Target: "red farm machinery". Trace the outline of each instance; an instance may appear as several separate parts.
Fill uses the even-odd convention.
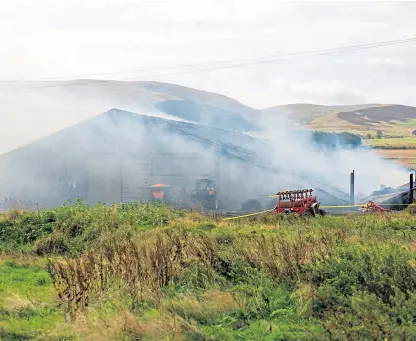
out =
[[[275,214],[279,213],[292,214],[296,214],[299,216],[310,216],[315,217],[319,215],[325,215],[325,211],[319,208],[320,204],[316,196],[312,196],[313,189],[304,189],[302,190],[285,191],[276,193],[277,198],[277,202],[273,212]]]
[[[365,212],[378,213],[387,212],[391,212],[392,210],[387,208],[383,208],[379,205],[372,201],[368,201],[367,204],[361,207],[361,210]]]

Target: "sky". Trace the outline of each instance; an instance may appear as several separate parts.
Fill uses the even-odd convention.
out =
[[[273,0],[151,0],[147,1],[97,0],[74,1],[64,0],[3,0],[0,9],[0,39],[2,44],[0,56],[0,80],[32,80],[64,76],[91,75],[83,78],[159,80],[225,94],[255,108],[260,108],[289,103],[346,104],[369,103],[398,103],[416,106],[416,62],[416,42],[351,52],[211,71],[166,75],[174,70],[118,73],[96,77],[101,73],[114,72],[259,57],[408,38],[416,36],[415,2],[281,2]]]

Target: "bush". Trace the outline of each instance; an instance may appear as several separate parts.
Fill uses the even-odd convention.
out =
[[[401,335],[399,339],[413,338],[416,334],[416,315],[410,307],[414,306],[416,295],[416,270],[413,264],[414,256],[397,247],[391,248],[374,248],[354,247],[350,246],[338,250],[334,256],[323,263],[310,267],[309,281],[316,286],[316,293],[313,302],[313,313],[316,317],[321,319],[330,340],[369,339],[378,340],[395,339]]]
[[[36,242],[34,246],[34,251],[35,249],[36,254],[40,255],[59,254],[64,254],[68,253],[70,249],[68,240],[65,235],[57,231],[56,233],[38,240]]]
[[[52,232],[53,230],[54,216],[52,212],[25,212],[17,215],[13,215],[8,219],[7,218],[0,219],[0,244],[5,243],[17,244],[18,245],[32,243],[38,239]]]
[[[369,294],[374,294],[385,303],[390,303],[390,300],[396,289],[407,295],[416,291],[416,270],[411,262],[415,260],[410,254],[399,248],[373,249],[368,250],[362,247],[346,247],[339,250],[333,257],[322,263],[311,267],[309,280],[318,287],[325,287],[325,292],[332,293],[327,289],[328,284],[334,291],[332,291],[341,297],[348,297],[353,295],[357,290],[365,291]]]
[[[99,247],[105,239],[113,239],[115,235],[124,238],[129,236],[129,231],[145,230],[166,225],[171,217],[178,215],[174,210],[162,205],[139,204],[115,205],[108,207],[102,204],[91,207],[79,201],[74,204],[67,203],[57,208],[38,212],[12,212],[8,215],[0,218],[0,249],[16,249],[20,246],[29,245],[40,254],[47,254],[49,249],[51,253],[58,252],[66,253],[70,251],[73,255],[77,255],[88,249]]]

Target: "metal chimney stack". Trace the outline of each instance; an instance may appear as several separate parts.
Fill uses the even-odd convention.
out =
[[[355,171],[353,170],[350,174],[350,204],[353,205],[355,200],[354,199],[355,195],[354,194],[355,176]]]
[[[411,173],[410,176],[410,181],[409,185],[410,189],[409,196],[409,204],[412,204],[414,199],[413,195],[414,193],[414,182],[413,173]]]

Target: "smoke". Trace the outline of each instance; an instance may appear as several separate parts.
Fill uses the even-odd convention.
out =
[[[351,148],[341,144],[332,149],[316,145],[311,132],[306,131],[300,135],[294,132],[298,128],[287,114],[256,116],[257,124],[264,126],[260,136],[264,143],[245,134],[234,133],[185,122],[161,113],[154,109],[154,103],[176,97],[147,90],[138,83],[105,82],[71,87],[59,87],[37,92],[0,93],[2,122],[8,122],[0,128],[8,137],[2,136],[0,147],[3,152],[33,141],[30,145],[0,157],[0,198],[11,197],[50,206],[58,205],[69,199],[86,198],[87,203],[127,201],[139,200],[143,189],[151,183],[165,183],[192,189],[196,179],[208,177],[216,180],[222,200],[230,209],[239,208],[245,200],[283,190],[317,187],[335,193],[339,189],[348,194],[349,188],[349,174],[354,168],[356,175],[356,193],[361,192],[368,194],[382,185],[391,186],[401,185],[407,181],[407,173],[398,165],[381,159],[371,151]],[[150,116],[145,117],[131,113],[115,110],[103,115],[98,115],[114,107]],[[37,139],[56,132],[44,139]]]
[[[403,166],[397,163],[382,159],[370,149],[354,148],[340,141],[334,149],[316,144],[311,131],[305,129],[303,134],[295,134],[294,130],[299,129],[286,112],[281,112],[278,117],[265,114],[261,119],[263,128],[262,138],[272,146],[273,151],[269,158],[272,163],[281,168],[284,173],[298,175],[311,184],[319,181],[349,193],[349,174],[353,169],[356,175],[355,184],[356,193],[368,194],[383,185],[395,187],[406,183],[408,175]]]
[[[28,202],[39,203],[43,206],[56,206],[69,199],[84,198],[91,204],[102,202],[109,204],[120,201],[133,201],[143,199],[144,194],[140,192],[150,184],[163,182],[171,185],[185,187],[188,191],[194,187],[196,179],[205,177],[217,179],[217,173],[222,172],[217,181],[219,186],[224,193],[229,208],[237,207],[243,197],[248,197],[256,185],[255,177],[244,184],[242,179],[249,174],[249,165],[230,159],[221,161],[218,157],[218,150],[222,147],[236,148],[236,160],[239,156],[238,146],[231,146],[225,138],[229,132],[176,121],[168,121],[155,117],[146,117],[118,110],[113,110],[105,114],[93,117],[74,126],[46,137],[5,155],[0,160],[0,196]]]
[[[0,154],[4,153],[27,144],[55,132],[115,108],[172,120],[177,120],[177,118],[160,112],[154,108],[153,103],[170,97],[158,96],[144,89],[139,83],[112,82],[100,82],[88,80],[77,80],[79,81],[63,82],[0,82],[0,133]]]

